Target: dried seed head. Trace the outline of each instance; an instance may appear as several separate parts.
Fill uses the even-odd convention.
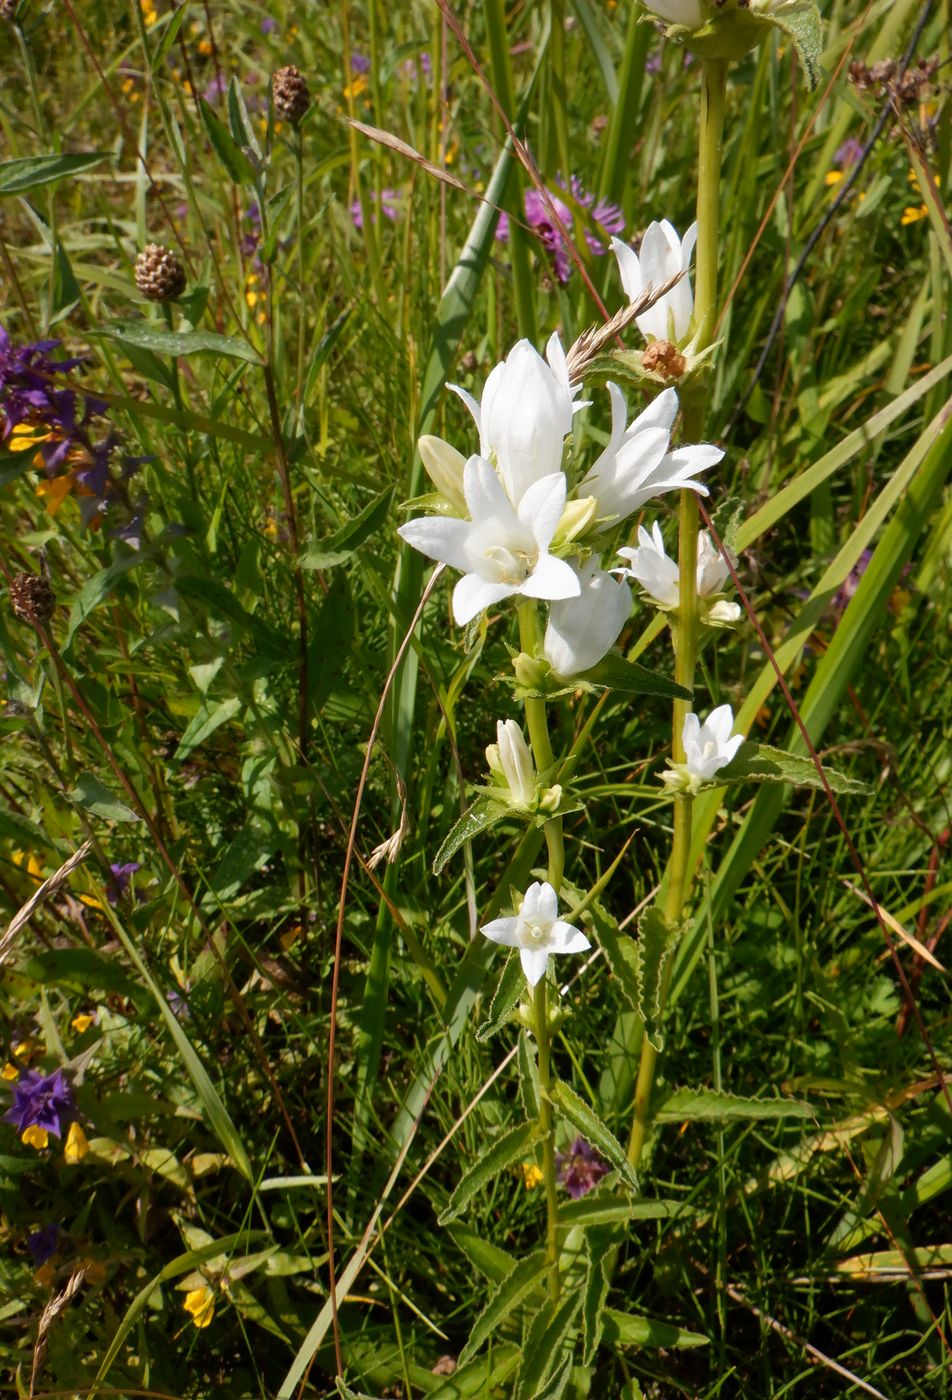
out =
[[[137,288],[146,299],[157,302],[166,302],[179,298],[186,289],[186,275],[181,263],[174,251],[154,243],[149,243],[136,258],[134,273]]]
[[[15,615],[34,626],[45,626],[51,617],[55,606],[55,593],[46,578],[30,573],[24,572],[15,575],[10,584],[9,595],[12,608]]]
[[[655,373],[667,378],[679,378],[686,370],[686,359],[669,340],[656,340],[647,346],[642,355],[642,366],[645,371]]]
[[[311,100],[307,80],[297,67],[290,65],[277,70],[272,77],[272,92],[275,112],[277,116],[297,126],[309,108]]]

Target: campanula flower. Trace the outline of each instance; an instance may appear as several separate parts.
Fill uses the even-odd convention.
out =
[[[679,563],[667,555],[659,526],[655,521],[650,534],[642,525],[638,530],[638,547],[622,547],[617,553],[628,560],[628,567],[618,571],[639,583],[652,602],[664,612],[679,607]],[[698,547],[696,581],[702,621],[712,626],[723,626],[739,620],[741,611],[739,605],[719,597],[730,575],[727,564],[714,546],[708,533],[704,531],[698,536]]]
[[[688,271],[697,236],[697,223],[691,224],[682,241],[668,219],[651,223],[643,236],[639,253],[617,238],[613,238],[611,246],[617,260],[623,288],[630,302],[636,301],[648,286],[657,287],[679,273],[684,273],[680,281],[648,310],[635,318],[639,328],[646,337],[678,343],[687,335],[693,315],[693,296]]]
[[[682,741],[685,752],[685,763],[676,763],[661,776],[667,785],[679,790],[697,794],[702,784],[710,783],[719,771],[731,762],[744,741],[743,735],[732,736],[734,720],[731,705],[725,704],[712,711],[703,726],[694,712],[686,714],[682,734]]]
[[[598,558],[594,557],[576,569],[580,590],[578,597],[552,603],[543,642],[543,655],[557,678],[567,679],[596,665],[615,643],[631,612],[631,597],[629,587],[600,569]]]
[[[62,1137],[65,1126],[75,1117],[76,1107],[72,1088],[61,1069],[57,1069],[53,1074],[46,1076],[34,1070],[25,1070],[13,1086],[13,1100],[11,1106],[3,1116],[3,1121],[13,1124],[21,1136],[27,1129],[37,1128],[58,1138]]]
[[[532,754],[519,725],[515,720],[496,721],[497,742],[486,749],[487,761],[491,771],[501,776],[508,791],[511,802],[518,807],[527,808],[534,802],[536,794],[536,776]]]
[[[481,927],[481,932],[494,943],[519,949],[522,969],[530,986],[534,988],[546,973],[549,955],[582,952],[591,947],[588,938],[579,930],[558,918],[558,899],[555,889],[547,882],[533,882],[528,888],[514,917],[497,919]]]

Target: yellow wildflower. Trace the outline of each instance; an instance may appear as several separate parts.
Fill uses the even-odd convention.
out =
[[[829,170],[824,177],[824,182],[827,187],[832,187],[840,183],[844,178],[844,172],[840,170]]]
[[[213,46],[210,39],[206,37],[200,40],[198,44],[198,50],[200,54],[207,57],[213,53]]]
[[[19,1076],[20,1071],[17,1067],[8,1061],[4,1065],[0,1073],[0,1077],[6,1080],[11,1081],[16,1080]]]
[[[543,1180],[543,1172],[536,1163],[524,1162],[521,1165],[525,1189],[531,1190],[538,1186]]]
[[[185,1297],[183,1306],[190,1315],[196,1328],[206,1328],[210,1323],[214,1315],[214,1294],[210,1288],[204,1285],[190,1291]]]
[[[47,1130],[35,1125],[31,1125],[25,1129],[21,1136],[21,1140],[25,1145],[33,1147],[38,1150],[44,1149],[48,1146],[49,1136]]]
[[[344,99],[349,101],[358,97],[366,90],[368,85],[366,75],[364,74],[359,74],[354,77],[352,81],[344,87],[343,92]]]
[[[89,1149],[89,1144],[84,1132],[79,1123],[74,1121],[70,1126],[64,1148],[64,1159],[66,1163],[71,1165],[79,1163],[87,1153]]]
[[[26,1060],[28,1061],[33,1052],[33,1043],[29,1040],[23,1040],[15,1043],[12,1048],[12,1052],[15,1058]]]
[[[89,1013],[81,1013],[74,1017],[71,1022],[71,1028],[79,1034],[84,1033],[91,1025],[95,1024],[96,1018],[96,1012]]]
[[[928,217],[928,210],[926,205],[922,204],[920,207],[908,206],[904,209],[900,222],[902,226],[909,225],[922,219]]]

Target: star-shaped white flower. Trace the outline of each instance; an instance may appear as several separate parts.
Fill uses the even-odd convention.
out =
[[[685,753],[685,763],[677,763],[661,775],[667,785],[681,791],[698,792],[702,784],[711,782],[717,773],[731,762],[744,740],[742,735],[732,736],[734,721],[731,705],[725,704],[712,711],[702,726],[696,713],[689,712],[685,717],[682,733],[682,742]]]
[[[561,470],[564,438],[571,429],[574,413],[585,405],[574,401],[582,385],[571,386],[564,352],[557,333],[550,336],[544,360],[528,340],[519,341],[502,362],[489,373],[480,402],[456,384],[447,386],[459,395],[471,413],[480,434],[480,455],[495,464],[512,503],[517,506],[528,488],[539,479]]]
[[[403,539],[429,557],[448,564],[463,573],[453,592],[453,609],[456,622],[463,626],[487,607],[515,594],[549,601],[579,596],[579,579],[569,564],[547,552],[565,506],[567,480],[559,471],[531,483],[515,509],[489,462],[475,455],[467,461],[463,476],[463,491],[470,518],[424,517],[405,523],[398,531]]]
[[[695,476],[723,459],[724,451],[709,444],[688,445],[669,451],[670,434],[678,411],[678,396],[672,387],[665,390],[627,427],[627,409],[624,395],[616,384],[608,382],[612,406],[612,427],[609,442],[579,486],[579,497],[594,496],[597,501],[597,516],[605,521],[602,529],[618,522],[634,512],[652,498],[673,490],[692,489],[703,495],[708,495],[707,489]]]
[[[545,976],[549,955],[582,952],[592,946],[584,933],[558,918],[558,898],[552,885],[547,882],[533,882],[527,889],[515,917],[492,920],[480,930],[487,938],[498,944],[519,949],[522,969],[531,988]]]
[[[619,555],[628,560],[628,567],[617,571],[639,583],[656,606],[665,611],[677,608],[679,601],[679,563],[667,555],[658,522],[653,522],[651,534],[642,526],[638,526],[638,547],[624,547],[618,550]],[[717,597],[729,578],[729,570],[725,561],[713,544],[708,531],[702,531],[698,538],[696,581],[698,598],[702,601],[702,620],[710,625],[722,626],[737,621],[741,615],[740,605]]]
[[[648,310],[635,318],[639,328],[645,336],[678,343],[687,335],[693,314],[693,296],[688,271],[697,236],[697,223],[691,224],[682,241],[668,219],[650,224],[643,237],[639,254],[617,237],[612,239],[611,246],[617,260],[623,288],[631,303],[636,301],[648,286],[657,288],[677,273],[684,273],[678,283]],[[677,19],[678,23],[692,24],[692,19]]]

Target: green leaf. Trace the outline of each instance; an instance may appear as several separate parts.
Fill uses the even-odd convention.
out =
[[[178,332],[142,320],[131,322],[118,321],[101,328],[95,333],[105,335],[125,346],[177,357],[185,357],[202,353],[211,353],[257,365],[263,364],[258,352],[245,339],[200,331]]]
[[[638,987],[636,1009],[643,1020],[647,1041],[659,1052],[663,1049],[664,1042],[660,1027],[663,1011],[662,987],[666,962],[676,947],[682,931],[680,925],[672,925],[657,906],[652,906],[645,911],[639,920],[639,939],[636,950],[635,975]]]
[[[611,1250],[612,1232],[598,1230],[592,1233],[588,1240],[588,1264],[582,1298],[583,1312],[582,1318],[584,1339],[583,1364],[587,1366],[592,1364],[601,1343],[604,1326],[605,1305],[611,1281],[608,1263]],[[577,1204],[586,1204],[583,1200]]]
[[[562,1204],[558,1210],[558,1227],[587,1229],[594,1226],[625,1223],[632,1220],[669,1219],[694,1214],[692,1208],[678,1201],[646,1198],[636,1199],[626,1199],[613,1195],[600,1195],[593,1191],[583,1199]]]
[[[732,761],[718,772],[712,781],[701,785],[701,790],[718,786],[750,782],[788,783],[799,786],[823,789],[823,784],[812,758],[794,754],[763,744],[745,742]],[[868,785],[829,768],[823,764],[824,773],[831,791],[846,794],[861,794],[869,791]]]
[[[581,680],[601,689],[612,689],[634,694],[652,695],[668,699],[692,699],[692,692],[671,679],[636,662],[629,661],[617,653],[610,653],[596,665],[573,679]]]
[[[70,261],[61,241],[57,240],[55,245],[52,294],[50,302],[50,327],[66,317],[79,302],[81,294],[80,288],[73,272]]]
[[[555,1310],[549,1302],[536,1314],[524,1345],[524,1360],[516,1383],[515,1400],[538,1400],[539,1396],[547,1393],[546,1386],[557,1376],[561,1377],[567,1360],[571,1365],[571,1354],[567,1358],[563,1353],[582,1303],[582,1297],[578,1290],[571,1289]]]
[[[65,177],[77,174],[107,159],[108,153],[54,154],[20,158],[0,163],[0,195],[21,194]]]
[[[23,970],[27,977],[45,986],[57,986],[89,992],[93,991],[113,993],[129,998],[138,1003],[148,1002],[143,990],[115,963],[89,947],[56,949],[39,953],[32,957]]]
[[[234,183],[252,188],[255,183],[255,174],[252,164],[232,135],[228,128],[217,115],[214,109],[200,96],[198,100],[200,115],[211,144],[223,166]]]
[[[614,921],[597,917],[595,906],[591,906],[590,911],[594,918],[599,944],[622,994],[634,1011],[638,1009],[639,990],[638,971],[638,946],[635,940],[627,934],[620,931]]]
[[[491,1000],[487,1020],[480,1024],[476,1031],[477,1042],[484,1043],[497,1033],[507,1024],[525,986],[525,977],[522,971],[520,958],[517,952],[511,951],[506,962],[496,990]]]
[[[463,1176],[453,1192],[449,1203],[438,1218],[440,1224],[445,1225],[460,1215],[468,1202],[486,1186],[490,1180],[515,1162],[525,1157],[532,1148],[538,1133],[537,1124],[524,1123],[509,1131],[496,1141]]]
[[[519,1036],[517,1060],[519,1076],[520,1097],[526,1117],[531,1120],[538,1119],[540,1099],[540,1088],[537,1062],[532,1046],[532,1042],[527,1032],[523,1031]]]
[[[546,1266],[545,1250],[540,1250],[517,1262],[491,1296],[489,1301],[476,1320],[469,1338],[460,1355],[460,1363],[465,1364],[511,1314],[541,1283]]]
[[[679,1349],[709,1345],[709,1339],[701,1334],[688,1331],[673,1324],[647,1317],[619,1312],[613,1309],[604,1309],[603,1342],[646,1347]]]
[[[448,1233],[467,1257],[492,1284],[500,1284],[513,1267],[515,1262],[511,1254],[488,1241],[466,1227],[458,1225],[449,1226]]]
[[[118,799],[90,773],[83,773],[78,776],[76,787],[67,794],[69,800],[84,807],[95,815],[114,822],[139,822],[144,819],[126,804]]]
[[[484,1400],[487,1396],[499,1394],[499,1387],[513,1374],[521,1359],[521,1350],[512,1343],[495,1347],[487,1357],[477,1359],[456,1369],[453,1374],[435,1388],[427,1391],[428,1400]]]
[[[737,1096],[725,1091],[681,1089],[669,1095],[661,1105],[656,1116],[657,1122],[703,1121],[722,1122],[765,1119],[772,1120],[788,1117],[799,1118],[814,1118],[814,1112],[810,1105],[799,1100],[774,1098],[765,1099]]]
[[[260,161],[263,154],[253,124],[250,119],[237,77],[232,76],[227,91],[227,108],[231,133],[239,148],[247,146]]]
[[[78,629],[86,619],[112,591],[115,583],[126,573],[144,561],[145,556],[141,554],[130,554],[119,558],[112,564],[89,578],[73,602],[66,632],[61,650],[65,652],[70,645]]]
[[[788,35],[794,45],[808,85],[811,91],[817,88],[822,76],[821,58],[823,47],[822,22],[818,6],[809,0],[794,5],[788,1],[779,13],[765,15],[775,26]]]
[[[230,697],[211,705],[203,705],[188,725],[172,758],[172,762],[181,762],[196,748],[200,746],[217,728],[231,719],[241,710],[243,702],[237,697]]]
[[[607,1127],[589,1106],[563,1081],[559,1081],[553,1086],[550,1097],[553,1103],[569,1121],[606,1160],[621,1173],[622,1177],[633,1189],[637,1191],[637,1178],[621,1145]]]
[[[511,807],[480,797],[456,823],[440,847],[433,864],[433,873],[438,875],[456,852],[467,842],[483,831],[505,818],[514,814]]]
[[[310,546],[302,556],[301,563],[303,568],[326,569],[345,561],[386,521],[390,513],[396,487],[389,487],[372,500],[360,513],[325,540]]]

